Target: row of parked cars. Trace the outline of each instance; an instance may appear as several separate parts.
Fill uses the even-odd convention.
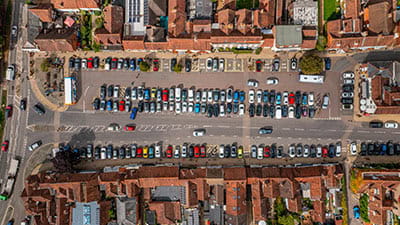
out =
[[[298,104],[294,106],[290,105],[291,106],[285,105],[277,105],[265,103],[263,104],[260,103],[258,104],[251,103],[253,104],[249,104],[249,109],[248,109],[250,118],[251,117],[258,116],[268,117],[277,119],[288,118],[294,118],[299,119],[303,117],[305,118],[309,117],[310,118],[314,118],[316,113],[316,109],[314,106],[310,106],[302,105]]]
[[[340,157],[342,151],[341,142],[337,142],[336,144],[332,143],[328,145],[323,145],[319,144],[317,145],[313,144],[309,145],[295,144],[290,145],[289,148],[288,153],[291,158],[298,157],[302,157],[309,158],[307,157],[315,158],[315,157],[319,158],[323,157],[324,158],[328,157],[331,158],[336,157]]]
[[[355,155],[359,154],[362,156],[372,156],[387,155],[391,156],[396,155],[400,155],[400,144],[392,141],[387,141],[389,142],[363,142],[359,145],[355,142],[350,143],[349,149],[352,155]]]
[[[353,72],[344,72],[342,75],[343,81],[342,92],[341,97],[342,109],[347,110],[351,110],[353,109],[354,93],[354,78],[355,76]]]

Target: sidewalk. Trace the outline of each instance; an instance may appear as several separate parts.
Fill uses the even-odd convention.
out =
[[[38,86],[37,87],[37,82],[32,78],[30,78],[30,80],[31,88],[37,99],[47,108],[53,111],[55,111],[62,112],[67,110],[68,108],[68,106],[64,105],[62,106],[58,106],[55,104],[49,101],[41,92]]]

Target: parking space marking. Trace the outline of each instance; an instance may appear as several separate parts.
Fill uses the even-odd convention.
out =
[[[360,130],[356,132],[360,133],[370,133],[370,131],[366,131]]]
[[[376,131],[373,133],[380,134],[385,134],[387,132],[383,131]]]

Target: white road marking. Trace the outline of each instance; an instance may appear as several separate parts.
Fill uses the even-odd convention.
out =
[[[230,128],[230,126],[216,126],[219,128]]]
[[[295,128],[295,131],[304,131],[304,129],[302,128]]]
[[[334,129],[329,129],[325,131],[333,132],[336,132],[336,130]]]
[[[373,133],[380,134],[385,134],[387,132],[383,131],[376,131]]]
[[[370,131],[366,131],[360,130],[356,132],[360,133],[370,133]]]
[[[291,128],[282,128],[282,130],[291,130]]]
[[[203,125],[204,128],[212,127],[212,125]]]

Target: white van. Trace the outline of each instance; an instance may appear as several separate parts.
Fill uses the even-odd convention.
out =
[[[277,119],[281,119],[282,117],[282,111],[281,106],[276,106],[276,113],[275,118]]]
[[[13,65],[9,65],[6,72],[6,80],[11,81],[15,80],[15,66]]]
[[[189,102],[193,102],[194,100],[194,89],[189,89],[188,92],[188,96]]]
[[[323,100],[322,109],[327,109],[329,104],[329,96],[328,95],[324,95]]]
[[[263,147],[261,146],[258,147],[257,155],[257,159],[263,159]]]
[[[100,157],[102,159],[106,159],[106,148],[104,147],[101,148]]]

